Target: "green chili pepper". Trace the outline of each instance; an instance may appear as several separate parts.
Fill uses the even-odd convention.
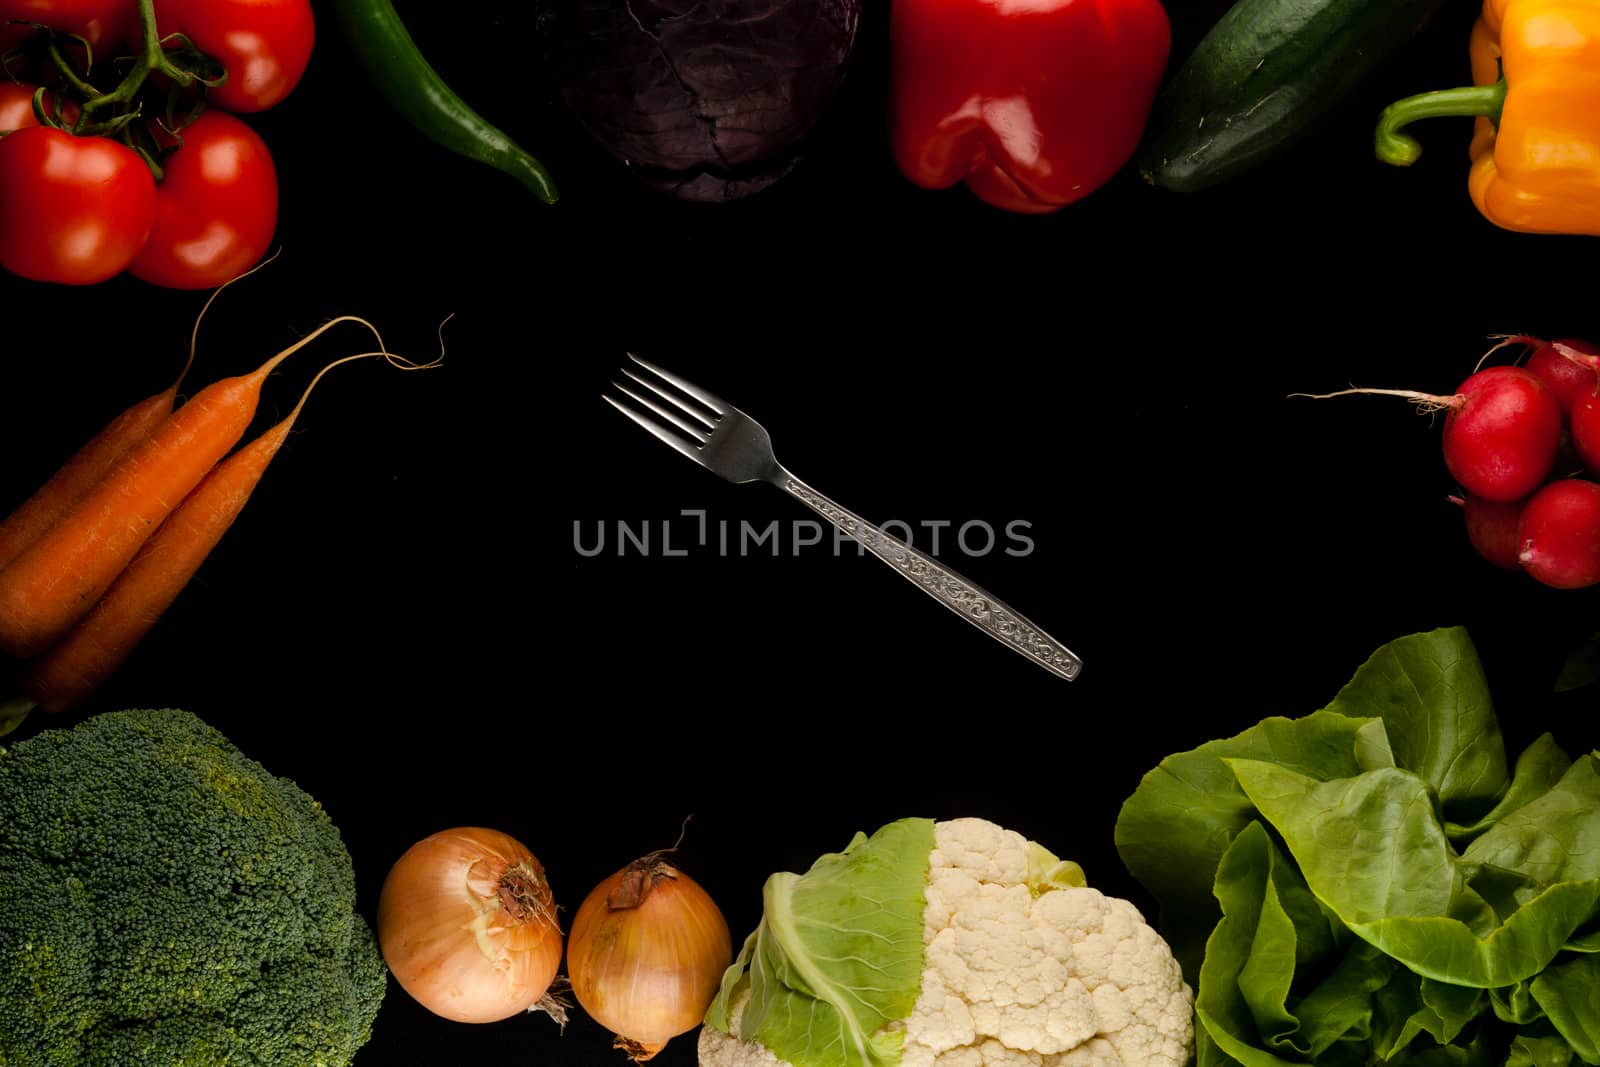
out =
[[[336,0],[333,5],[348,40],[380,94],[419,131],[437,143],[461,155],[489,164],[517,179],[547,204],[559,199],[553,178],[541,163],[467,105],[430,66],[407,31],[390,0]]]

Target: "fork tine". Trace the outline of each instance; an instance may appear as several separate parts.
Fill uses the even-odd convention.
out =
[[[700,445],[709,440],[711,430],[692,425],[681,412],[671,410],[621,381],[612,381],[612,387],[691,438]]]
[[[686,402],[667,392],[659,385],[650,381],[624,365],[621,370],[622,375],[635,382],[643,389],[648,396],[668,407],[678,418],[687,420],[696,425],[703,436],[715,432],[717,416],[704,415],[691,406],[691,402]],[[612,383],[621,388],[625,384],[619,381]]]
[[[726,415],[728,405],[718,397],[676,375],[642,359],[632,353],[628,353],[629,358],[667,382],[704,404],[718,416]]]
[[[698,463],[703,462],[698,448],[685,441],[680,437],[663,429],[654,422],[620,403],[609,396],[602,394],[602,398],[620,412],[659,440]]]

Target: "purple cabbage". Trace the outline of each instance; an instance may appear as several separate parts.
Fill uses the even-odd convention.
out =
[[[559,77],[561,96],[594,138],[656,188],[689,201],[732,200],[765,188],[794,167],[800,145],[844,76],[859,21],[862,0],[542,0],[539,22]]]

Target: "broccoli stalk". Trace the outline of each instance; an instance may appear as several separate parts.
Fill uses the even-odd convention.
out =
[[[228,1065],[234,1067],[331,1067],[348,1064],[367,1038],[386,987],[386,972],[368,925],[356,912],[352,861],[328,815],[290,780],[273,776],[192,714],[172,709],[101,714],[69,730],[52,730],[0,750],[0,1062],[9,1067]]]

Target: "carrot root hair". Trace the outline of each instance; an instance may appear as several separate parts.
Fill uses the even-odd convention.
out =
[[[207,313],[219,295],[229,287],[261,270],[273,262],[281,253],[281,247],[254,266],[226,281],[211,292],[196,317],[191,332],[191,338],[188,359],[178,377],[169,390],[175,396],[182,383],[185,379],[195,360],[199,329]]]
[[[322,367],[306,387],[295,406],[279,424],[286,427],[296,419],[310,394],[323,377],[336,367],[353,361],[380,357],[397,369],[409,371],[434,369],[442,364],[443,354],[425,363],[418,363],[381,348],[380,349],[344,356],[331,362]]]
[[[342,315],[329,320],[316,328],[304,337],[271,357],[247,377],[263,379],[287,358],[309,345],[325,333],[337,326],[347,322],[359,324],[367,329],[374,335],[379,351],[388,354],[381,336],[374,325],[365,319],[354,315]]]

